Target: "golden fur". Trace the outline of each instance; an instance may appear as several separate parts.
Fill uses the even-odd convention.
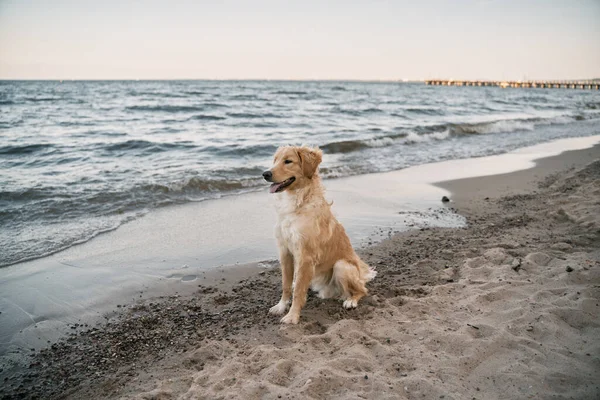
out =
[[[318,167],[322,159],[322,152],[317,148],[285,146],[279,148],[275,154],[273,166],[270,170],[265,172],[265,179],[275,182],[272,187],[277,188],[281,182],[286,182],[293,177],[293,182],[275,194],[278,219],[275,232],[279,249],[282,274],[282,296],[280,302],[270,309],[270,313],[280,315],[285,312],[293,292],[292,304],[288,313],[280,320],[284,323],[298,324],[301,309],[305,303],[309,286],[319,293],[320,298],[341,297],[344,308],[355,308],[360,299],[368,293],[365,284],[375,276],[376,272],[363,262],[355,252],[343,227],[331,213],[331,204],[326,201],[322,184],[318,172]]]

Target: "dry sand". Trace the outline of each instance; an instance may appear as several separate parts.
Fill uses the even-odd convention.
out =
[[[197,296],[160,298],[126,306],[104,326],[74,333],[70,338],[33,356],[29,372],[4,382],[4,398],[26,398],[231,399],[356,399],[587,399],[600,398],[600,147],[568,153],[540,161],[536,168],[511,174],[440,183],[453,193],[450,208],[468,217],[468,227],[461,229],[423,229],[400,234],[360,252],[380,273],[369,285],[371,293],[354,311],[345,311],[336,300],[320,300],[311,295],[298,326],[280,326],[266,311],[279,297],[279,274],[277,267],[243,280],[216,287],[200,287]]]

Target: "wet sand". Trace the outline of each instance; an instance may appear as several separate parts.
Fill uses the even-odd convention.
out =
[[[421,211],[444,217],[454,212],[467,217],[468,226],[459,229],[426,227],[394,235],[378,244],[361,249],[361,255],[380,272],[370,286],[370,295],[353,311],[342,310],[341,302],[310,297],[299,326],[282,326],[265,311],[278,300],[280,283],[277,263],[264,263],[259,271],[241,267],[242,275],[221,271],[205,282],[194,282],[192,295],[185,293],[127,301],[107,316],[106,322],[92,328],[73,324],[72,335],[48,349],[33,354],[27,372],[7,377],[3,387],[4,397],[85,398],[441,398],[592,398],[600,394],[595,378],[600,371],[600,313],[598,309],[600,276],[600,206],[600,163],[587,164],[600,158],[600,146],[539,160],[535,168],[499,175],[442,182],[437,185],[449,191],[452,201],[447,207]]]

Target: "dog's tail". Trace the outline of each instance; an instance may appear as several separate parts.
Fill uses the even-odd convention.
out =
[[[361,280],[365,283],[370,281],[377,276],[377,271],[361,260],[359,258],[359,266],[361,278]]]

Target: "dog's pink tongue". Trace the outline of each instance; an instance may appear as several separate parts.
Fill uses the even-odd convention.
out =
[[[275,193],[278,188],[284,183],[282,182],[280,183],[273,183],[270,187],[270,193]]]

